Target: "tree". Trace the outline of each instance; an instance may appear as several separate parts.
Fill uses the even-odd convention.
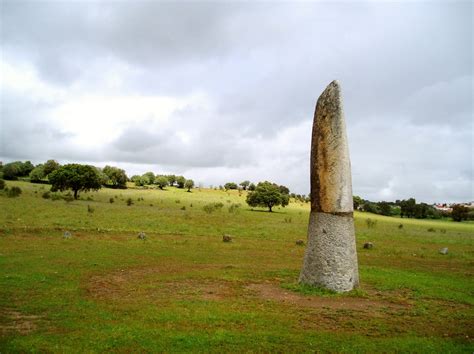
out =
[[[284,194],[280,191],[279,186],[267,181],[257,184],[255,191],[251,191],[247,196],[246,201],[249,206],[254,207],[267,207],[271,213],[273,207],[279,205],[286,206],[289,202],[289,194]]]
[[[49,180],[52,185],[51,189],[53,192],[58,190],[62,191],[70,189],[74,192],[74,199],[78,199],[78,192],[82,191],[97,190],[101,188],[101,185],[99,175],[95,167],[88,165],[72,164],[68,164],[61,167],[49,175]]]
[[[44,166],[44,173],[46,177],[51,173],[58,169],[60,166],[60,164],[56,161],[51,159],[47,161],[46,161],[43,166]]]
[[[256,187],[254,183],[251,183],[248,188],[249,191],[255,191]]]
[[[168,175],[166,176],[168,180],[170,186],[173,186],[176,182],[176,176],[172,174],[170,175]]]
[[[147,182],[145,183],[149,185],[154,183],[155,181],[155,176],[153,172],[147,172],[141,176],[145,179],[146,179]]]
[[[353,208],[354,210],[358,210],[361,205],[362,207],[362,205],[364,201],[361,197],[357,196],[353,196]]]
[[[227,190],[231,189],[235,190],[239,188],[238,187],[236,183],[233,182],[229,182],[225,184],[224,187]]]
[[[113,187],[118,188],[125,189],[128,178],[124,170],[116,167],[106,165],[103,170],[103,172],[107,175],[108,179],[107,184],[111,184]]]
[[[180,188],[184,188],[184,187],[186,180],[184,176],[177,176],[176,179],[177,187]]]
[[[246,180],[242,182],[241,181],[240,186],[242,186],[243,190],[246,190],[250,184],[250,181]]]
[[[378,203],[377,204],[379,212],[381,215],[390,216],[392,215],[392,210],[391,205],[387,202],[383,201]]]
[[[283,185],[279,185],[281,186],[278,186],[280,190],[280,191],[282,194],[286,194],[289,195],[290,193],[290,192],[289,188]]]
[[[187,188],[187,192],[190,192],[191,190],[194,186],[194,181],[191,179],[187,179],[189,180],[186,180],[185,184],[185,188]]]
[[[415,216],[415,211],[416,201],[414,198],[410,198],[407,200],[403,200],[399,202],[401,214],[400,214],[403,219],[404,215],[406,217],[411,218]]]
[[[3,170],[3,178],[6,180],[14,180],[18,179],[18,177],[20,170],[19,165],[19,161],[16,162],[8,163],[4,165]]]
[[[161,176],[156,176],[155,180],[155,184],[157,184],[160,189],[163,190],[167,185],[168,187],[169,182],[168,178],[166,176],[160,175]]]
[[[45,178],[44,166],[43,165],[39,165],[33,169],[30,173],[29,177],[31,182],[39,182]]]
[[[457,204],[452,207],[452,211],[451,215],[453,219],[453,221],[461,222],[463,220],[467,220],[469,211],[469,208],[459,204]]]

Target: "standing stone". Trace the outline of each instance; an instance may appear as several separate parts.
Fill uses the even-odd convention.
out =
[[[300,283],[323,287],[339,292],[349,291],[358,286],[359,279],[353,216],[353,206],[351,172],[349,153],[340,87],[337,81],[332,81],[318,99],[313,122],[310,169],[311,173],[311,209],[308,232],[308,239],[303,266],[299,279]]]

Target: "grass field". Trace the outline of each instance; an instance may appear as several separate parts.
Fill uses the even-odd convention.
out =
[[[357,212],[355,217],[361,288],[342,296],[298,285],[297,280],[305,248],[294,244],[297,239],[306,239],[309,204],[293,203],[272,213],[251,210],[245,203],[245,194],[204,189],[191,192],[170,188],[166,191],[129,189],[125,190],[104,189],[98,192],[81,194],[81,200],[69,202],[41,198],[50,186],[8,181],[8,186],[19,185],[24,192],[17,198],[0,197],[0,352],[146,352],[165,351],[240,352],[244,351],[311,352],[474,352],[474,224],[445,221],[425,221],[390,218]],[[209,214],[203,210],[204,204],[221,201],[225,207]],[[233,243],[222,243],[222,234],[231,234]],[[366,251],[362,246],[367,241],[373,242],[374,248]],[[142,230],[148,236],[144,242],[136,237]],[[370,229],[365,221],[369,218],[377,222]],[[446,256],[437,252],[443,247],[450,248]],[[228,211],[233,204],[242,204],[235,211]],[[68,230],[72,236],[67,239],[62,236]],[[127,198],[132,198],[134,204],[127,206]]]

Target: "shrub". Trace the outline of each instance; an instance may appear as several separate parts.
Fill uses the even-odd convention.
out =
[[[5,181],[2,179],[0,179],[0,190],[3,190],[5,187]]]
[[[206,213],[210,214],[215,211],[220,210],[224,205],[224,204],[220,202],[215,202],[217,203],[209,203],[204,205],[203,208],[203,209]]]
[[[112,198],[109,198],[109,203],[114,203],[114,198],[110,197]]]
[[[398,228],[401,229],[403,229],[403,224],[399,224]]]
[[[234,204],[231,204],[228,208],[229,213],[236,213],[240,207],[241,205],[236,203],[232,203]]]
[[[66,193],[63,197],[64,200],[69,203],[70,201],[71,203],[74,199],[73,194],[71,192],[67,192],[69,193]]]
[[[127,206],[131,206],[133,203],[133,202],[132,198],[128,198],[126,201]]]
[[[55,201],[63,199],[62,195],[59,193],[51,193],[51,198],[54,202]]]
[[[87,205],[87,209],[88,213],[93,213],[95,211],[94,208],[89,205]]]
[[[377,222],[376,220],[371,220],[373,219],[370,218],[366,219],[366,223],[368,228],[374,228],[376,226]]]
[[[428,228],[427,231],[430,232],[435,232],[436,230],[435,229],[431,227],[432,228]]]
[[[50,199],[51,198],[51,194],[50,191],[47,191],[42,194],[42,198],[46,199]]]
[[[21,188],[14,186],[9,189],[5,189],[7,192],[7,196],[11,198],[16,197],[18,197],[22,192]]]

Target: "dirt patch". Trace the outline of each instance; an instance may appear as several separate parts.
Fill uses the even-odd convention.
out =
[[[144,298],[148,301],[162,301],[195,299],[217,301],[225,299],[234,296],[234,285],[230,282],[199,277],[194,274],[195,278],[192,277],[193,273],[213,268],[215,266],[201,265],[189,267],[180,265],[179,267],[172,266],[145,268],[138,268],[126,269],[103,275],[98,275],[90,277],[84,287],[85,290],[89,296],[99,300],[117,300],[122,302],[127,301],[143,301]],[[171,277],[175,279],[165,279]],[[186,273],[186,277],[182,276]]]
[[[278,284],[272,283],[260,283],[248,285],[247,289],[263,299],[274,301],[294,306],[321,309],[371,311],[385,309],[399,310],[404,308],[408,305],[404,304],[394,303],[380,299],[353,297],[336,296],[332,297],[314,296],[303,295],[287,290],[281,288]]]
[[[26,315],[18,311],[11,309],[0,309],[0,334],[4,335],[12,333],[19,333],[25,335],[30,333],[37,329],[38,323],[41,319],[41,316],[30,315]]]

